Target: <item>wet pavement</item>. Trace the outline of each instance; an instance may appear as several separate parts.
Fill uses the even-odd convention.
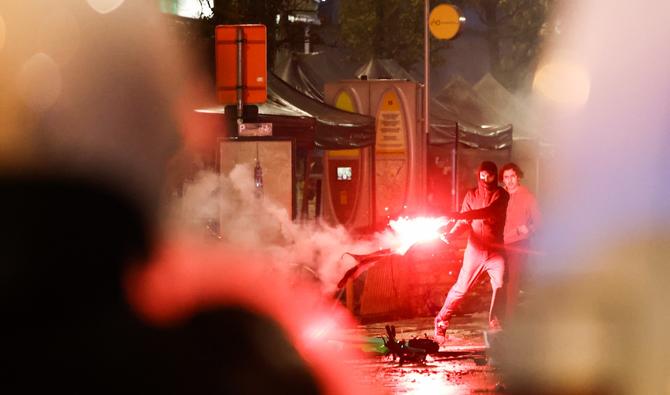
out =
[[[486,313],[454,317],[447,333],[448,339],[437,354],[427,356],[424,364],[407,362],[402,365],[390,355],[386,356],[371,352],[367,353],[368,357],[357,361],[352,361],[364,382],[391,394],[468,394],[477,393],[498,394],[503,393],[497,371],[486,361],[486,349],[483,330],[486,326]],[[401,340],[431,336],[433,328],[433,317],[427,317],[389,322],[383,322],[359,326],[357,334],[372,340],[386,335],[385,325],[393,325],[396,329],[396,339]]]

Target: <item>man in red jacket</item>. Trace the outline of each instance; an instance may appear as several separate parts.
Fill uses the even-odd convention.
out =
[[[504,231],[504,241],[506,249],[507,262],[506,293],[506,318],[510,319],[516,308],[520,289],[528,257],[531,236],[536,232],[540,224],[541,218],[536,199],[526,187],[519,183],[524,174],[517,164],[509,162],[500,169],[500,176],[510,197],[507,209]]]
[[[500,292],[502,288],[505,265],[503,239],[503,232],[509,195],[504,189],[498,186],[498,172],[495,163],[488,161],[483,161],[477,169],[478,186],[468,191],[463,202],[461,212],[452,214],[452,218],[458,220],[456,224],[447,235],[443,235],[443,240],[448,243],[450,239],[465,230],[470,229],[470,231],[461,269],[456,282],[451,288],[440,311],[435,318],[435,339],[439,344],[444,342],[449,320],[467,292],[475,282],[478,277],[486,271],[489,275],[492,289],[492,296],[489,314],[489,328],[495,330],[500,329],[500,320],[503,306],[500,301]]]

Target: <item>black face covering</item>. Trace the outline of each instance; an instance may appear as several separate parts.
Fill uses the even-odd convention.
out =
[[[479,179],[478,182],[478,187],[481,189],[485,189],[488,191],[494,191],[497,187],[498,186],[497,179],[496,180],[495,176],[493,181],[489,183],[485,183],[484,180]]]
[[[492,191],[496,189],[498,185],[497,171],[497,167],[494,162],[488,161],[484,161],[479,165],[477,173],[478,181],[478,187],[483,188],[489,191]],[[479,174],[481,171],[485,171],[493,176],[492,181],[488,183],[484,182],[480,177],[479,179]]]

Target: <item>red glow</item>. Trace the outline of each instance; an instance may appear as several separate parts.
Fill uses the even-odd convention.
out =
[[[444,217],[416,217],[414,218],[402,217],[396,220],[392,220],[388,223],[393,230],[396,241],[396,246],[392,249],[397,253],[403,255],[416,243],[428,242],[438,239],[442,233],[441,229],[449,223],[449,218]]]
[[[175,106],[175,113],[183,140],[184,147],[187,151],[195,153],[207,153],[216,142],[218,137],[226,136],[230,134],[223,116],[218,114],[210,114],[197,112],[193,109],[213,102],[208,92],[210,92],[210,81],[203,78],[194,77],[184,84],[184,87]]]
[[[462,393],[463,388],[458,388],[458,385],[450,382],[446,377],[446,375],[434,374],[428,374],[421,372],[409,372],[399,380],[398,386],[402,391],[403,393],[420,395],[429,394],[453,394]]]
[[[164,243],[155,260],[146,269],[128,274],[128,297],[140,315],[156,325],[169,325],[173,322],[187,318],[200,310],[218,306],[242,306],[273,318],[284,330],[298,351],[312,368],[315,375],[328,394],[346,394],[379,393],[354,380],[341,380],[356,374],[345,362],[361,358],[356,348],[338,340],[343,332],[347,332],[355,328],[355,322],[346,309],[311,286],[297,283],[287,274],[272,268],[272,263],[262,254],[181,237]]]

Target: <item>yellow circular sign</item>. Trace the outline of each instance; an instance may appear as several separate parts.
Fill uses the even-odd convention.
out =
[[[438,39],[448,40],[454,37],[458,32],[460,28],[460,14],[455,6],[447,4],[442,4],[435,7],[431,12],[429,16],[429,28],[433,36]]]

